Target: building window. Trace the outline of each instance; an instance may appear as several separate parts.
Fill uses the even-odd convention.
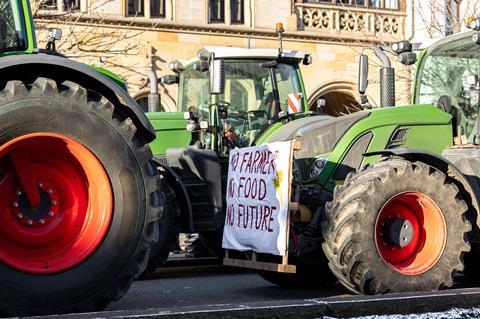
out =
[[[143,0],[128,0],[128,16],[144,16],[144,5]]]
[[[165,18],[166,16],[166,1],[164,0],[150,0],[151,17],[158,18]]]
[[[144,0],[128,0],[128,16],[134,16],[145,17],[145,6],[149,3]],[[150,0],[150,16],[153,18],[165,18],[166,14],[166,4],[165,0]]]
[[[234,24],[243,24],[244,22],[244,1],[242,0],[230,0],[231,18],[231,23]]]
[[[225,23],[226,9],[225,0],[209,0],[209,22],[214,23]],[[244,24],[244,0],[228,0],[230,5],[230,24]]]
[[[210,0],[209,3],[210,6],[209,11],[210,11],[209,20],[211,22],[220,23],[224,23],[225,21],[225,4],[224,0]]]
[[[63,0],[63,8],[59,8],[59,4],[61,6],[62,3],[57,0],[46,0],[41,2],[41,4],[40,8],[44,10],[57,10],[62,9],[67,12],[72,12],[76,11],[80,9],[80,0]]]

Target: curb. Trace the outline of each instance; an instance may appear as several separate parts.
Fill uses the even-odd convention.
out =
[[[480,306],[480,288],[468,288],[466,289],[457,289],[428,293],[406,293],[375,296],[348,296],[295,300],[287,300],[271,302],[259,302],[235,304],[225,304],[171,308],[164,308],[137,310],[116,311],[36,317],[29,318],[56,319],[62,318],[73,319],[109,318],[124,319],[187,318],[197,319],[212,318],[293,318],[318,318],[323,316],[336,317],[353,317],[373,315],[403,314],[445,311],[454,308],[471,308]]]

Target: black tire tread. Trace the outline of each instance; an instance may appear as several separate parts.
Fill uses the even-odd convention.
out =
[[[151,248],[156,241],[157,221],[161,216],[163,207],[163,196],[161,190],[162,183],[152,158],[152,154],[147,142],[137,133],[137,128],[131,119],[125,116],[121,110],[117,108],[105,98],[95,92],[89,91],[74,82],[66,81],[59,83],[52,79],[42,77],[38,77],[31,84],[15,80],[4,83],[4,88],[0,93],[0,98],[7,102],[22,99],[28,99],[47,96],[51,99],[66,97],[86,102],[89,107],[88,112],[95,112],[106,122],[110,123],[123,137],[138,161],[145,182],[146,198],[146,214],[141,239],[136,248],[129,263],[113,282],[85,300],[78,300],[71,304],[53,309],[20,309],[14,308],[4,309],[0,306],[0,312],[11,314],[38,313],[57,313],[95,311],[102,310],[107,304],[124,296],[127,292],[133,281],[141,275],[147,266]]]
[[[358,218],[368,218],[365,208],[371,195],[382,190],[385,184],[395,176],[408,176],[418,178],[420,183],[442,183],[444,195],[450,198],[451,211],[459,214],[457,231],[466,234],[471,231],[471,223],[467,218],[468,206],[459,193],[459,188],[443,173],[421,162],[412,163],[408,161],[394,158],[378,162],[357,173],[348,175],[343,186],[337,186],[332,201],[326,205],[326,221],[322,226],[322,230],[325,237],[323,248],[331,269],[346,288],[356,293],[365,294],[378,294],[396,291],[397,287],[389,287],[388,280],[384,281],[374,277],[362,243],[357,241],[358,234],[362,231],[357,223]],[[417,290],[432,289],[439,289],[453,285],[453,276],[464,269],[463,255],[469,251],[470,247],[464,234],[463,242],[457,245],[458,253],[445,262],[446,266],[444,271],[440,272],[441,278],[432,286],[417,286]],[[405,289],[405,286],[397,289]]]

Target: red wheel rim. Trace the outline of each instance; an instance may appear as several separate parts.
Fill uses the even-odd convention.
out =
[[[445,248],[447,235],[445,219],[440,209],[431,198],[421,192],[405,192],[392,197],[382,208],[377,218],[375,226],[375,237],[377,250],[386,264],[399,273],[406,275],[419,275],[431,269],[439,260]]]
[[[78,142],[61,135],[48,133],[27,134],[0,145],[0,211],[0,261],[19,271],[36,274],[53,274],[73,268],[85,260],[94,253],[107,234],[113,213],[113,197],[110,182],[104,168],[92,152]],[[28,199],[35,191],[40,202],[34,207]]]

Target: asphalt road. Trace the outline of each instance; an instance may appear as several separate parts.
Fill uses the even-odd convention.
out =
[[[324,289],[290,290],[280,288],[269,283],[253,272],[218,266],[211,267],[201,267],[186,269],[178,269],[174,271],[165,271],[157,272],[153,279],[135,282],[125,297],[109,306],[106,311],[121,310],[142,310],[152,308],[168,308],[190,306],[200,306],[233,303],[303,299],[317,298],[344,295],[349,295],[349,292],[339,285]]]

